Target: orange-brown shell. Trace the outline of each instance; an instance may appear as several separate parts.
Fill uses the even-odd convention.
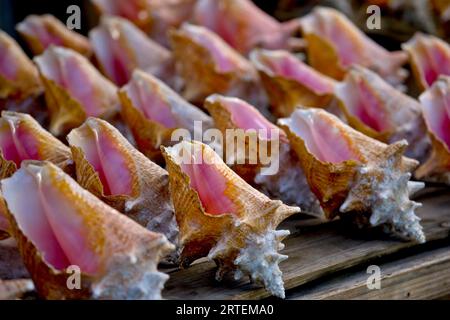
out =
[[[254,189],[221,161],[214,165],[226,181],[225,196],[232,201],[238,211],[217,215],[213,215],[206,212],[196,190],[191,187],[189,176],[183,172],[173,155],[186,147],[195,146],[201,148],[203,159],[217,159],[218,155],[209,147],[199,142],[183,142],[170,148],[162,148],[169,174],[170,188],[177,220],[180,230],[180,242],[182,247],[181,259],[182,265],[188,265],[198,258],[207,256],[211,249],[218,243],[220,239],[230,234],[234,235],[231,243],[227,245],[229,249],[226,256],[218,258],[218,263],[226,269],[232,268],[233,262],[238,253],[240,248],[244,248],[247,233],[262,234],[270,228],[275,229],[279,223],[294,213],[299,212],[299,208],[286,206],[280,200],[271,200],[266,196]]]
[[[315,107],[327,107],[333,99],[333,94],[328,92],[328,94],[316,92],[297,81],[272,73],[260,63],[263,58],[258,50],[256,50],[251,53],[251,59],[259,72],[260,77],[269,99],[272,113],[277,117],[288,117],[298,106]],[[333,84],[332,80],[324,76],[325,81],[329,81]],[[269,50],[267,54],[271,54]]]
[[[21,255],[34,283],[39,296],[46,299],[87,299],[91,298],[110,299],[121,299],[130,298],[127,285],[134,282],[139,282],[143,272],[157,272],[156,267],[160,258],[174,248],[162,234],[152,233],[105,204],[79,186],[66,174],[49,162],[27,161],[22,166],[22,170],[39,170],[41,179],[45,179],[69,199],[72,199],[71,203],[84,224],[85,240],[99,258],[101,263],[98,274],[92,275],[81,273],[81,289],[68,289],[68,277],[73,274],[66,270],[58,270],[45,261],[41,253],[33,242],[23,232],[9,208],[8,215]],[[3,191],[5,186],[3,181],[2,187]]]
[[[41,83],[37,69],[22,50],[15,40],[11,38],[8,34],[0,30],[0,47],[2,51],[2,58],[5,59],[9,57],[15,61],[9,61],[1,62],[11,64],[7,67],[15,66],[16,70],[14,79],[9,79],[0,73],[0,99],[10,98],[22,100],[27,97],[37,95],[43,91],[42,83]]]
[[[40,16],[36,15],[29,15],[20,23],[15,28],[27,43],[34,55],[39,55],[47,48],[48,44],[42,42],[36,34],[38,32],[44,32],[48,36],[53,37],[58,41],[58,45],[72,49],[88,57],[92,56],[92,49],[88,40],[82,35],[70,30],[59,20],[52,15],[48,14],[45,14]],[[38,31],[37,29],[43,29]]]
[[[317,196],[326,215],[330,220],[339,214],[339,209],[348,196],[358,170],[361,164],[377,165],[387,161],[387,159],[396,153],[402,154],[406,146],[394,144],[389,146],[375,140],[347,126],[336,118],[325,111],[317,109],[317,111],[329,125],[339,131],[339,135],[347,142],[353,153],[358,155],[358,160],[347,160],[336,163],[328,162],[319,160],[307,147],[304,140],[294,133],[285,122],[279,122],[280,126],[287,134],[293,149],[299,157],[300,163],[308,181],[312,192]],[[405,172],[409,172],[415,169],[418,165],[418,161],[403,157],[400,163],[400,171]]]

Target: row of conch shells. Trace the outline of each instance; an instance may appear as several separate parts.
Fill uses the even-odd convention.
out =
[[[161,297],[161,290],[168,276],[157,270],[158,261],[174,248],[163,234],[151,232],[104,203],[92,194],[84,189],[52,162],[28,160],[21,163],[21,168],[10,177],[1,181],[1,192],[7,204],[7,215],[21,255],[40,297],[50,299],[92,298],[99,299],[157,299]]]
[[[410,196],[423,187],[424,183],[410,181],[413,170],[418,166],[418,162],[402,156],[408,144],[404,139],[389,146],[366,136],[343,123],[335,116],[322,109],[298,109],[288,118],[279,120],[282,129],[287,133],[293,149],[297,152],[302,167],[312,191],[317,197],[327,217],[332,218],[336,216],[351,217],[360,225],[383,226],[386,230],[404,238],[424,242],[425,238],[422,228],[414,211],[420,204],[410,200]]]
[[[401,51],[395,52],[390,52],[385,49],[372,40],[360,30],[344,15],[338,11],[330,8],[320,7],[316,7],[313,12],[304,17],[300,18],[301,31],[307,43],[307,54],[310,65],[315,69],[324,74],[337,80],[342,80],[350,67],[355,64],[357,64],[372,70],[379,74],[384,79],[394,85],[399,85],[407,77],[407,72],[400,67],[407,62],[408,57],[406,53]]]
[[[277,252],[284,247],[281,241],[290,233],[285,230],[276,230],[278,224],[291,215],[301,210],[297,207],[288,207],[278,200],[272,200],[249,185],[225,164],[214,150],[201,142],[185,140],[172,147],[162,147],[169,173],[170,189],[175,209],[176,218],[180,229],[181,261],[182,265],[188,265],[198,258],[206,256],[216,262],[219,268],[215,277],[219,280],[227,273],[231,272],[236,279],[248,275],[255,283],[263,284],[270,293],[284,298],[284,289],[282,277],[278,264],[287,257]]]
[[[213,118],[215,127],[219,129],[224,137],[222,155],[228,165],[250,184],[270,197],[278,199],[287,204],[301,207],[303,212],[320,213],[321,209],[317,199],[310,190],[296,154],[291,148],[286,135],[281,129],[270,122],[254,107],[242,100],[234,97],[228,97],[217,95],[212,95],[205,100],[205,107]]]
[[[416,178],[437,182],[441,182],[450,185],[450,76],[442,76],[434,82],[432,86],[419,97],[423,109],[423,113],[427,126],[429,136],[432,142],[432,150],[430,155],[426,162],[422,164],[416,172]]]
[[[267,103],[267,98],[261,85],[259,78],[258,73],[251,63],[231,47],[215,33],[206,28],[186,23],[182,25],[179,29],[170,32],[170,38],[173,48],[173,53],[177,69],[184,82],[183,96],[189,101],[200,104],[210,95],[216,93],[238,97],[248,101],[259,108],[264,108]]]
[[[179,140],[173,141],[172,134],[178,129],[185,129],[193,138],[196,121],[201,127],[199,129],[200,133],[212,127],[212,122],[211,118],[198,108],[186,101],[174,91],[164,83],[155,77],[140,70],[135,70],[129,83],[120,89],[119,94],[122,105],[122,109],[121,114],[124,121],[130,128],[139,150],[143,152],[149,158],[158,163],[163,163],[160,145],[168,146]]]

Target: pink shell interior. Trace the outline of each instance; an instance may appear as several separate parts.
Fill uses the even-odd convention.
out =
[[[45,22],[41,17],[35,16],[28,16],[24,21],[20,23],[17,27],[20,32],[24,33],[31,37],[37,38],[40,44],[45,48],[49,47],[50,45],[63,46],[64,41],[53,33],[49,31]]]
[[[434,83],[433,86],[426,91],[419,97],[423,108],[423,113],[429,130],[431,131],[446,144],[450,150],[450,77],[443,77]]]
[[[287,51],[269,51],[261,50],[255,53],[255,58],[256,64],[262,64],[262,68],[267,68],[273,75],[289,79],[294,80],[319,94],[333,94],[335,82],[331,79],[321,74],[298,59]]]
[[[7,34],[0,30],[0,52],[3,54],[0,54],[0,75],[4,77],[9,80],[14,81],[16,78],[17,72],[20,66],[17,65],[17,61],[15,55],[15,50],[22,50],[18,46],[15,46],[12,41]],[[12,47],[13,45],[16,47]]]
[[[32,241],[45,260],[56,269],[61,270],[71,265],[78,265],[83,273],[94,274],[99,271],[99,262],[98,255],[86,244],[86,230],[80,217],[73,207],[73,198],[69,198],[65,193],[66,191],[55,188],[42,169],[31,165],[19,170],[10,178],[2,181],[2,188],[5,199],[21,230],[28,239]],[[24,199],[23,194],[27,195]]]
[[[18,168],[23,160],[40,160],[39,157],[37,142],[33,135],[23,127],[18,125],[12,120],[3,117],[0,121],[0,147],[4,158],[9,161],[13,161]]]
[[[283,124],[287,124],[292,132],[294,133],[304,141],[309,151],[318,159],[324,162],[328,162],[337,163],[348,160],[358,160],[358,156],[351,147],[348,142],[343,136],[343,133],[339,127],[332,125],[336,122],[339,122],[340,120],[323,110],[308,109],[297,109],[288,120],[284,119],[279,121]]]
[[[98,174],[103,186],[105,195],[132,195],[132,174],[130,170],[130,165],[127,159],[123,153],[123,149],[119,148],[121,142],[115,139],[106,131],[104,127],[96,122],[101,120],[89,118],[82,127],[75,129],[69,134],[68,139],[70,145],[81,148],[87,160]]]

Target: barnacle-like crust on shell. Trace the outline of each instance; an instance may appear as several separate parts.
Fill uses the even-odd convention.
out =
[[[49,14],[45,14],[40,16],[36,15],[29,15],[21,22],[15,28],[28,44],[34,55],[39,55],[46,49],[49,44],[42,41],[39,37],[45,35],[46,39],[44,40],[48,41],[47,37],[56,44],[65,47],[70,48],[88,57],[90,57],[92,53],[92,49],[88,40],[82,35],[68,29],[60,20]]]
[[[10,205],[8,214],[20,253],[34,283],[39,296],[46,299],[161,299],[161,290],[168,276],[157,271],[157,264],[161,257],[173,249],[173,245],[169,243],[163,235],[149,231],[105,204],[80,186],[60,169],[49,162],[28,161],[23,163],[22,169],[38,181],[39,185],[44,181],[60,192],[59,196],[70,200],[77,215],[81,220],[85,231],[83,235],[84,240],[100,261],[100,266],[97,274],[86,274],[81,269],[81,289],[69,289],[68,284],[73,271],[66,269],[57,270],[43,258],[43,253],[39,251],[35,243],[28,238],[23,232],[17,221]],[[12,189],[17,182],[13,177],[2,181],[2,190],[8,200],[5,192]]]
[[[177,243],[178,228],[175,220],[173,207],[170,197],[168,183],[168,175],[166,171],[151,161],[136,149],[111,125],[103,120],[89,117],[81,127],[73,130],[68,136],[68,140],[75,164],[77,181],[80,185],[114,208],[123,213],[151,231],[162,233],[173,243]],[[76,145],[81,140],[90,141],[89,135],[96,137],[92,143],[97,144],[101,143],[98,138],[99,133],[112,141],[124,160],[126,167],[121,169],[128,171],[132,179],[131,184],[131,194],[125,194],[105,195],[103,186],[98,173],[86,158],[82,148]]]
[[[323,110],[317,109],[297,109],[290,118],[282,119],[278,122],[288,135],[293,149],[297,152],[302,167],[312,191],[317,196],[326,215],[329,219],[350,212],[355,212],[360,214],[369,212],[371,226],[386,225],[399,236],[424,243],[425,239],[418,217],[414,214],[414,209],[421,205],[409,200],[409,196],[423,187],[423,183],[409,181],[412,172],[418,166],[418,162],[402,156],[408,143],[404,140],[391,145],[387,145],[364,135],[341,122],[338,118]],[[344,140],[352,155],[352,159],[336,162],[321,161],[308,148],[296,128],[296,122],[300,119],[307,119],[313,123],[318,119],[328,124],[336,138]]]
[[[428,129],[428,136],[430,137],[432,144],[432,150],[427,160],[419,167],[415,173],[415,175],[418,179],[447,184],[450,185],[450,148],[445,142],[433,129],[431,121],[435,121],[446,116],[448,120],[450,117],[450,111],[447,102],[450,96],[450,77],[445,76],[441,76],[428,90],[424,92],[420,98],[423,108],[428,105],[428,112],[424,112],[424,117],[425,117]],[[438,103],[444,104],[447,109],[443,111],[444,114],[438,114]],[[442,130],[447,133],[450,129],[449,127],[443,127]],[[437,117],[437,119],[432,117]]]
[[[199,142],[183,142],[169,148],[162,148],[169,174],[170,187],[180,231],[180,241],[183,248],[181,256],[183,265],[188,265],[200,257],[207,256],[215,261],[219,267],[216,277],[220,280],[225,272],[234,272],[235,277],[239,278],[243,275],[249,275],[253,281],[264,284],[271,293],[278,296],[284,297],[283,283],[278,263],[286,258],[277,252],[282,246],[281,241],[289,232],[275,230],[279,223],[291,215],[301,210],[297,207],[288,207],[278,200],[271,200],[250,186],[221,161],[220,157],[209,147]],[[219,215],[206,212],[196,190],[191,187],[189,177],[181,168],[183,153],[192,151],[196,153],[196,157],[201,156],[203,160],[214,164],[215,169],[226,181],[225,196],[230,200],[236,208],[235,212],[224,213]]]
[[[9,68],[14,67],[15,69],[14,78],[9,77],[5,74],[0,73],[0,99],[11,98],[21,100],[31,96],[35,96],[42,92],[43,88],[36,68],[20,47],[17,42],[13,39],[4,31],[0,30],[0,48],[2,52],[2,64],[5,63],[5,67]]]
[[[267,98],[262,90],[258,75],[252,64],[230,47],[220,38],[215,34],[205,28],[188,24],[184,24],[180,29],[174,30],[169,33],[173,50],[174,58],[177,63],[177,69],[185,82],[185,86],[183,96],[189,101],[201,104],[206,97],[214,93],[226,94],[242,98],[256,106],[261,108],[265,105]],[[225,71],[220,68],[214,59],[212,53],[204,46],[195,41],[190,33],[197,33],[201,36],[205,36],[206,41],[210,41],[212,45],[216,46],[215,50],[220,51],[222,56],[233,64],[232,68]]]
[[[320,7],[316,7],[312,13],[301,19],[301,26],[303,35],[307,43],[308,58],[310,65],[322,73],[337,80],[343,80],[349,66],[356,63],[364,66],[380,74],[389,82],[396,85],[402,82],[407,74],[401,67],[407,61],[407,56],[402,52],[389,52],[369,38],[365,35],[342,14],[338,11],[330,8]],[[328,37],[332,36],[340,37],[336,41],[346,42],[340,50]],[[354,55],[352,58],[344,59],[350,61],[343,61],[343,54]],[[332,30],[331,34],[327,33]]]
[[[326,93],[320,92],[310,88],[296,80],[292,78],[282,76],[277,74],[266,65],[265,59],[275,58],[289,55],[289,53],[282,51],[271,51],[258,49],[251,52],[250,57],[251,60],[259,72],[260,78],[269,98],[271,110],[277,117],[287,117],[300,105],[310,107],[324,107],[328,106],[333,98],[333,87],[335,83],[332,79],[320,74],[312,68],[312,71],[316,77],[323,77],[323,82],[328,82],[330,87],[330,92]]]
[[[49,59],[61,59],[72,58],[77,60],[81,67],[91,78],[86,80],[86,86],[93,86],[94,91],[93,95],[98,95],[102,100],[101,104],[97,106],[98,110],[96,110],[97,116],[106,119],[111,119],[118,113],[118,98],[115,92],[115,86],[101,75],[90,63],[86,58],[70,50],[51,46],[42,55],[35,58],[45,90],[45,98],[50,116],[50,122],[49,129],[52,134],[59,136],[66,134],[70,130],[79,126],[85,121],[88,115],[82,103],[65,88],[46,76],[43,71],[43,65],[46,63],[45,58],[46,54]],[[64,74],[70,75],[71,70],[64,70]]]
[[[427,154],[430,142],[426,135],[426,127],[422,117],[421,107],[418,101],[404,94],[390,85],[373,72],[360,66],[351,66],[344,80],[336,86],[335,95],[338,101],[338,104],[344,115],[349,125],[368,136],[386,143],[392,143],[404,139],[408,140],[409,145],[405,155],[422,161]],[[385,127],[381,130],[370,126],[364,122],[357,113],[361,111],[357,108],[364,108],[361,112],[366,114],[369,121],[374,121],[376,125]],[[364,107],[360,103],[366,104]]]

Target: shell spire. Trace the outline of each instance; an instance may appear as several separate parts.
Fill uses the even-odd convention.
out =
[[[48,162],[26,161],[12,177],[2,180],[1,185],[2,193],[7,202],[9,218],[20,252],[40,297],[50,299],[161,299],[161,290],[168,276],[158,271],[157,266],[159,259],[174,248],[163,235],[149,231],[105,204],[93,195],[81,187],[58,167]],[[26,193],[25,199],[18,195]],[[78,280],[71,279],[78,275]]]
[[[400,67],[407,62],[407,56],[403,51],[394,52],[390,52],[385,49],[372,40],[356,27],[346,16],[334,9],[322,7],[316,7],[311,13],[301,19],[301,26],[303,35],[307,43],[307,48],[308,58],[311,66],[320,72],[337,80],[342,80],[350,66],[354,64],[358,64],[376,72],[390,83],[394,85],[400,85],[407,75],[405,70]]]
[[[205,107],[213,117],[215,126],[223,133],[225,146],[224,150],[226,162],[232,169],[253,186],[270,197],[278,199],[289,205],[295,205],[310,213],[320,214],[322,210],[315,196],[311,191],[297,159],[297,155],[291,148],[286,135],[281,129],[269,121],[254,107],[239,98],[221,96],[215,94],[205,99]],[[230,136],[229,133],[238,134]],[[227,145],[231,141],[231,146]]]
[[[187,102],[174,91],[161,81],[155,77],[140,70],[135,70],[131,80],[128,84],[120,89],[119,94],[122,104],[122,117],[131,129],[134,138],[139,150],[155,162],[160,163],[163,161],[160,149],[160,145],[173,145],[171,137],[174,130],[181,128],[186,130],[192,135],[194,134],[195,122],[199,122],[204,130],[208,129],[212,127],[212,119],[197,107]]]
[[[450,106],[450,76],[441,76],[432,86],[419,97],[422,104],[423,113],[428,129],[428,134],[432,142],[432,150],[427,160],[417,170],[415,174],[417,178],[435,182],[441,182],[450,185]]]
[[[185,23],[177,30],[171,32],[170,37],[178,70],[185,83],[183,95],[187,100],[199,104],[203,103],[205,98],[214,93],[235,96],[248,101],[259,108],[265,108],[267,103],[267,98],[263,89],[257,72],[251,63],[231,47],[216,34],[206,28]]]
[[[334,79],[327,77],[304,63],[291,53],[281,50],[270,50],[256,49],[249,54],[251,61],[259,72],[262,82],[270,100],[271,110],[277,117],[288,117],[295,109],[299,105],[310,107],[327,107],[332,100],[335,87],[337,83]]]
[[[413,211],[421,205],[408,199],[413,193],[424,187],[423,183],[410,181],[412,171],[418,166],[418,162],[402,156],[408,144],[403,140],[390,145],[385,144],[364,135],[345,124],[332,114],[320,109],[298,109],[288,118],[279,120],[279,124],[287,133],[293,148],[297,153],[311,189],[315,193],[321,204],[327,217],[331,219],[337,215],[344,217],[352,217],[362,225],[382,226],[396,235],[422,243],[425,238],[420,221]]]
[[[188,265],[198,258],[206,256],[215,261],[219,268],[215,277],[220,280],[225,273],[232,272],[237,280],[246,274],[254,281],[265,286],[268,291],[277,296],[284,297],[282,275],[278,264],[287,257],[277,252],[284,247],[281,242],[290,232],[276,229],[279,223],[291,215],[300,211],[299,207],[288,207],[278,200],[271,200],[250,186],[228,167],[216,153],[208,146],[196,141],[184,141],[172,147],[163,148],[169,174],[171,192],[174,203],[177,220],[180,228],[181,255],[183,265]]]
[[[335,93],[339,105],[348,123],[357,130],[371,137],[387,143],[393,143],[403,139],[407,140],[409,145],[404,155],[422,161],[426,156],[430,146],[430,142],[426,134],[426,126],[422,116],[421,103],[396,89],[386,82],[377,74],[365,68],[358,66],[352,66],[343,81],[336,86]]]
[[[117,210],[123,213],[151,231],[162,233],[173,243],[177,243],[178,229],[174,215],[174,209],[170,197],[168,183],[168,175],[166,171],[154,163],[137,150],[122,136],[118,130],[105,121],[97,118],[88,118],[82,126],[71,131],[67,138],[72,154],[76,169],[77,182],[86,189]]]
[[[51,45],[66,47],[78,52],[86,57],[90,57],[92,54],[92,49],[88,39],[74,31],[69,30],[63,23],[53,16],[48,14],[42,15],[29,15],[21,22],[16,27],[16,29],[26,42],[35,56],[41,54]]]
[[[50,116],[50,132],[57,136],[62,135],[71,129],[77,127],[83,123],[87,117],[91,116],[100,117],[107,119],[113,118],[119,110],[119,105],[116,86],[101,75],[89,61],[83,56],[70,49],[59,47],[51,46],[42,54],[34,59],[39,69],[41,77],[45,86],[45,96]]]

